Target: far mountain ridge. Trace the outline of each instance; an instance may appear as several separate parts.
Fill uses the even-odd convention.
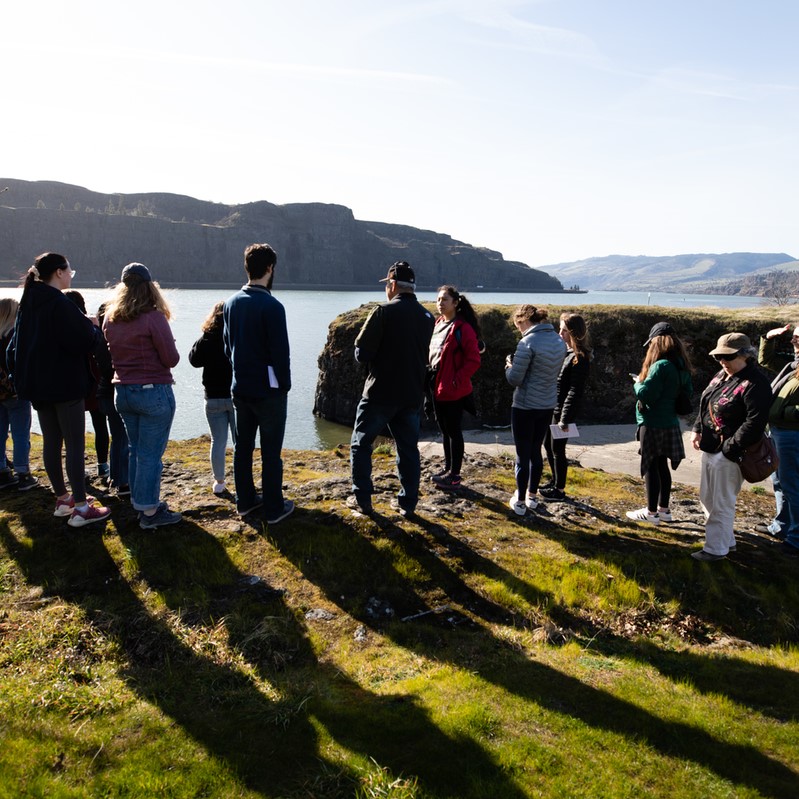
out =
[[[237,205],[223,204],[171,193],[103,194],[78,186],[51,181],[28,181],[0,178],[0,187],[9,187],[0,197],[0,279],[16,280],[38,253],[48,250],[62,251],[79,271],[79,285],[105,284],[116,280],[124,264],[135,260],[147,264],[161,284],[182,286],[235,285],[243,282],[243,250],[249,243],[268,241],[279,254],[275,285],[293,288],[375,288],[390,263],[407,259],[415,269],[419,288],[431,290],[450,282],[465,290],[560,292],[564,287],[555,277],[519,262],[505,260],[500,252],[453,239],[449,235],[398,224],[357,220],[350,209],[338,204],[312,203],[274,204],[264,200]]]
[[[739,279],[751,273],[795,268],[796,258],[785,253],[757,253],[737,252],[720,254],[686,254],[667,256],[636,256],[614,255],[590,258],[573,262],[548,265],[540,267],[545,271],[556,276],[565,285],[578,284],[581,289],[606,290],[634,290],[695,291],[698,284],[722,283]]]

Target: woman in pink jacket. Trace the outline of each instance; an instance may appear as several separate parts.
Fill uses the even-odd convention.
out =
[[[446,285],[439,288],[436,303],[439,314],[430,344],[430,357],[431,385],[436,419],[443,436],[443,443],[445,464],[444,471],[431,477],[433,482],[440,490],[457,490],[461,484],[461,469],[464,451],[464,442],[462,430],[462,413],[464,409],[474,413],[471,379],[481,364],[481,351],[479,323],[474,310],[467,298],[459,293],[454,286]]]
[[[123,420],[129,440],[129,481],[132,505],[139,513],[139,524],[142,529],[152,529],[181,522],[181,514],[170,510],[160,497],[162,462],[175,412],[175,402],[171,369],[179,363],[179,355],[169,323],[171,313],[168,305],[147,267],[139,263],[131,263],[124,268],[114,298],[107,304],[103,327],[114,368],[115,406]]]

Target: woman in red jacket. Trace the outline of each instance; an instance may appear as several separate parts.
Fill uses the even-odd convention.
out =
[[[430,363],[432,391],[436,419],[442,433],[445,463],[444,471],[431,477],[433,482],[440,490],[455,490],[461,486],[461,469],[464,451],[464,442],[461,424],[463,409],[474,409],[471,378],[480,366],[480,361],[479,324],[474,310],[469,301],[454,286],[446,285],[439,288],[436,304],[439,314],[430,344]]]

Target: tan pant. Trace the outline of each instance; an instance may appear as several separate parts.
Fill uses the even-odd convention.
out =
[[[730,547],[735,546],[734,524],[736,500],[743,483],[743,478],[738,464],[728,459],[720,452],[711,454],[703,452],[701,463],[700,492],[700,501],[706,517],[706,536],[704,550],[712,554],[724,556],[728,554]]]

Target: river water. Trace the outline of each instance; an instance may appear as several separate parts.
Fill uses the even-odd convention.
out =
[[[329,324],[340,314],[364,303],[385,300],[382,284],[371,292],[282,291],[276,285],[274,295],[285,305],[290,340],[292,368],[292,389],[289,395],[285,447],[289,449],[324,449],[349,441],[350,429],[313,417],[312,410],[318,373],[317,360],[326,341]],[[200,372],[189,364],[187,355],[192,344],[200,336],[200,325],[215,303],[235,293],[230,290],[192,289],[188,290],[166,289],[165,294],[174,313],[172,327],[182,360],[174,370],[177,410],[171,434],[172,439],[192,438],[207,432]],[[525,294],[478,292],[468,296],[476,304],[516,304],[524,302],[562,306],[577,306],[585,304],[648,305],[670,308],[707,307],[745,308],[763,305],[763,298],[734,296],[675,294],[656,292],[622,292],[597,291],[584,294]],[[94,313],[101,302],[112,294],[109,289],[82,289],[75,287],[84,295],[89,313]],[[20,289],[0,289],[0,296],[20,297]],[[434,301],[436,292],[419,292],[419,300]],[[38,431],[38,423],[34,415],[34,429]]]

